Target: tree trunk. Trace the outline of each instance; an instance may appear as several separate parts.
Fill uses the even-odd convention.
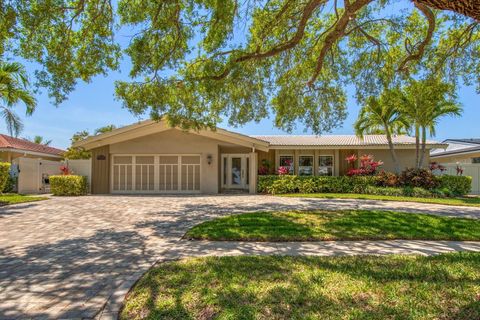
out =
[[[420,167],[420,130],[418,125],[416,123],[415,125],[415,136],[416,154],[415,163],[415,167],[418,168]]]
[[[423,167],[423,163],[425,158],[426,152],[426,128],[424,127],[422,127],[422,141],[421,152],[421,156],[419,164],[419,168]]]
[[[394,163],[395,173],[399,174],[400,172],[400,167],[396,153],[394,147],[392,140],[391,134],[389,130],[386,130],[386,135],[393,163]],[[388,129],[388,128],[389,127],[385,128]]]
[[[427,6],[433,9],[446,10],[455,12],[472,18],[480,22],[480,0],[413,0],[413,2],[419,3]]]

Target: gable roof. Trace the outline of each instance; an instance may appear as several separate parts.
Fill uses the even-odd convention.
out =
[[[388,146],[388,142],[385,135],[365,135],[362,139],[354,135],[325,135],[321,136],[313,135],[269,135],[267,136],[253,136],[256,138],[269,142],[271,147],[287,147],[291,146],[314,147],[322,146],[335,147],[353,147]],[[415,146],[415,139],[416,138],[404,135],[392,136],[393,143],[397,146]],[[447,146],[446,144],[442,144],[435,141],[428,140],[427,145],[431,148],[443,148]]]
[[[8,149],[8,151],[23,152],[48,155],[49,156],[60,157],[65,151],[60,149],[35,143],[24,139],[17,138],[2,134],[0,134],[0,149]]]
[[[73,144],[74,147],[82,147],[88,150],[99,147],[111,144],[129,140],[156,133],[172,129],[165,120],[156,121],[154,120],[145,120],[137,123],[116,129],[109,132],[89,137]],[[217,128],[216,130],[204,129],[196,131],[187,131],[190,133],[243,146],[256,148],[264,151],[268,150],[268,142],[246,135]]]

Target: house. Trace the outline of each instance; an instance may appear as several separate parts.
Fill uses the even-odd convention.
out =
[[[442,142],[449,145],[446,149],[432,149],[430,153],[431,160],[440,163],[454,163],[471,164],[480,163],[480,139],[468,138],[470,139],[447,139]]]
[[[344,175],[348,168],[345,158],[352,154],[360,155],[371,154],[378,160],[384,160],[384,170],[394,170],[386,139],[383,135],[369,135],[361,139],[353,135],[335,136],[249,136],[221,129],[211,130],[187,131],[169,127],[165,121],[146,120],[141,122],[88,138],[74,144],[74,147],[82,147],[92,152],[91,189],[93,194],[124,193],[217,193],[232,190],[245,190],[255,194],[258,168],[268,161],[275,168],[282,166],[289,166],[292,173],[302,175]],[[403,167],[413,166],[415,159],[415,139],[405,136],[395,136],[394,141],[399,159]],[[447,147],[430,140],[427,145],[427,149]]]
[[[25,139],[17,138],[2,134],[0,134],[0,157],[1,161],[6,162],[12,162],[14,159],[22,157],[31,158],[38,158],[46,160],[54,160],[58,161],[62,159],[62,154],[66,151],[41,144],[34,143]]]

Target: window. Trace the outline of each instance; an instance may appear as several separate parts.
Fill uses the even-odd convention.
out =
[[[473,157],[475,158],[471,158],[473,164],[474,163],[480,163],[480,157]]]
[[[287,167],[289,168],[289,172],[290,174],[294,174],[294,165],[293,156],[280,156],[280,167]]]
[[[299,176],[309,176],[313,175],[313,156],[299,156],[299,166],[298,171]]]
[[[321,176],[332,176],[333,174],[333,156],[329,155],[320,155],[318,159],[318,175]]]

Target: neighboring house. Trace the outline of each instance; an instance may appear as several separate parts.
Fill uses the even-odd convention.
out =
[[[63,150],[39,144],[34,143],[30,141],[24,139],[16,138],[6,135],[0,133],[0,160],[6,162],[11,162],[15,159],[20,157],[35,158],[39,158],[47,160],[57,160],[57,161],[62,159],[62,155],[65,151]]]
[[[384,170],[394,170],[386,138],[382,135],[369,135],[361,139],[353,135],[331,136],[249,136],[220,129],[214,130],[185,131],[170,127],[163,121],[148,120],[85,139],[74,144],[74,147],[82,147],[92,152],[92,166],[91,189],[94,194],[125,193],[216,193],[231,190],[248,190],[252,193],[256,193],[257,169],[265,162],[271,163],[272,169],[290,164],[292,173],[303,175],[343,175],[349,169],[345,158],[352,154],[360,155],[371,154],[378,160],[384,161]],[[415,138],[397,135],[394,139],[397,154],[403,168],[413,166],[415,159]],[[447,147],[429,140],[426,149]]]
[[[461,163],[465,164],[480,163],[480,139],[447,139],[442,142],[449,145],[446,149],[432,149],[430,153],[431,160],[440,163]]]

